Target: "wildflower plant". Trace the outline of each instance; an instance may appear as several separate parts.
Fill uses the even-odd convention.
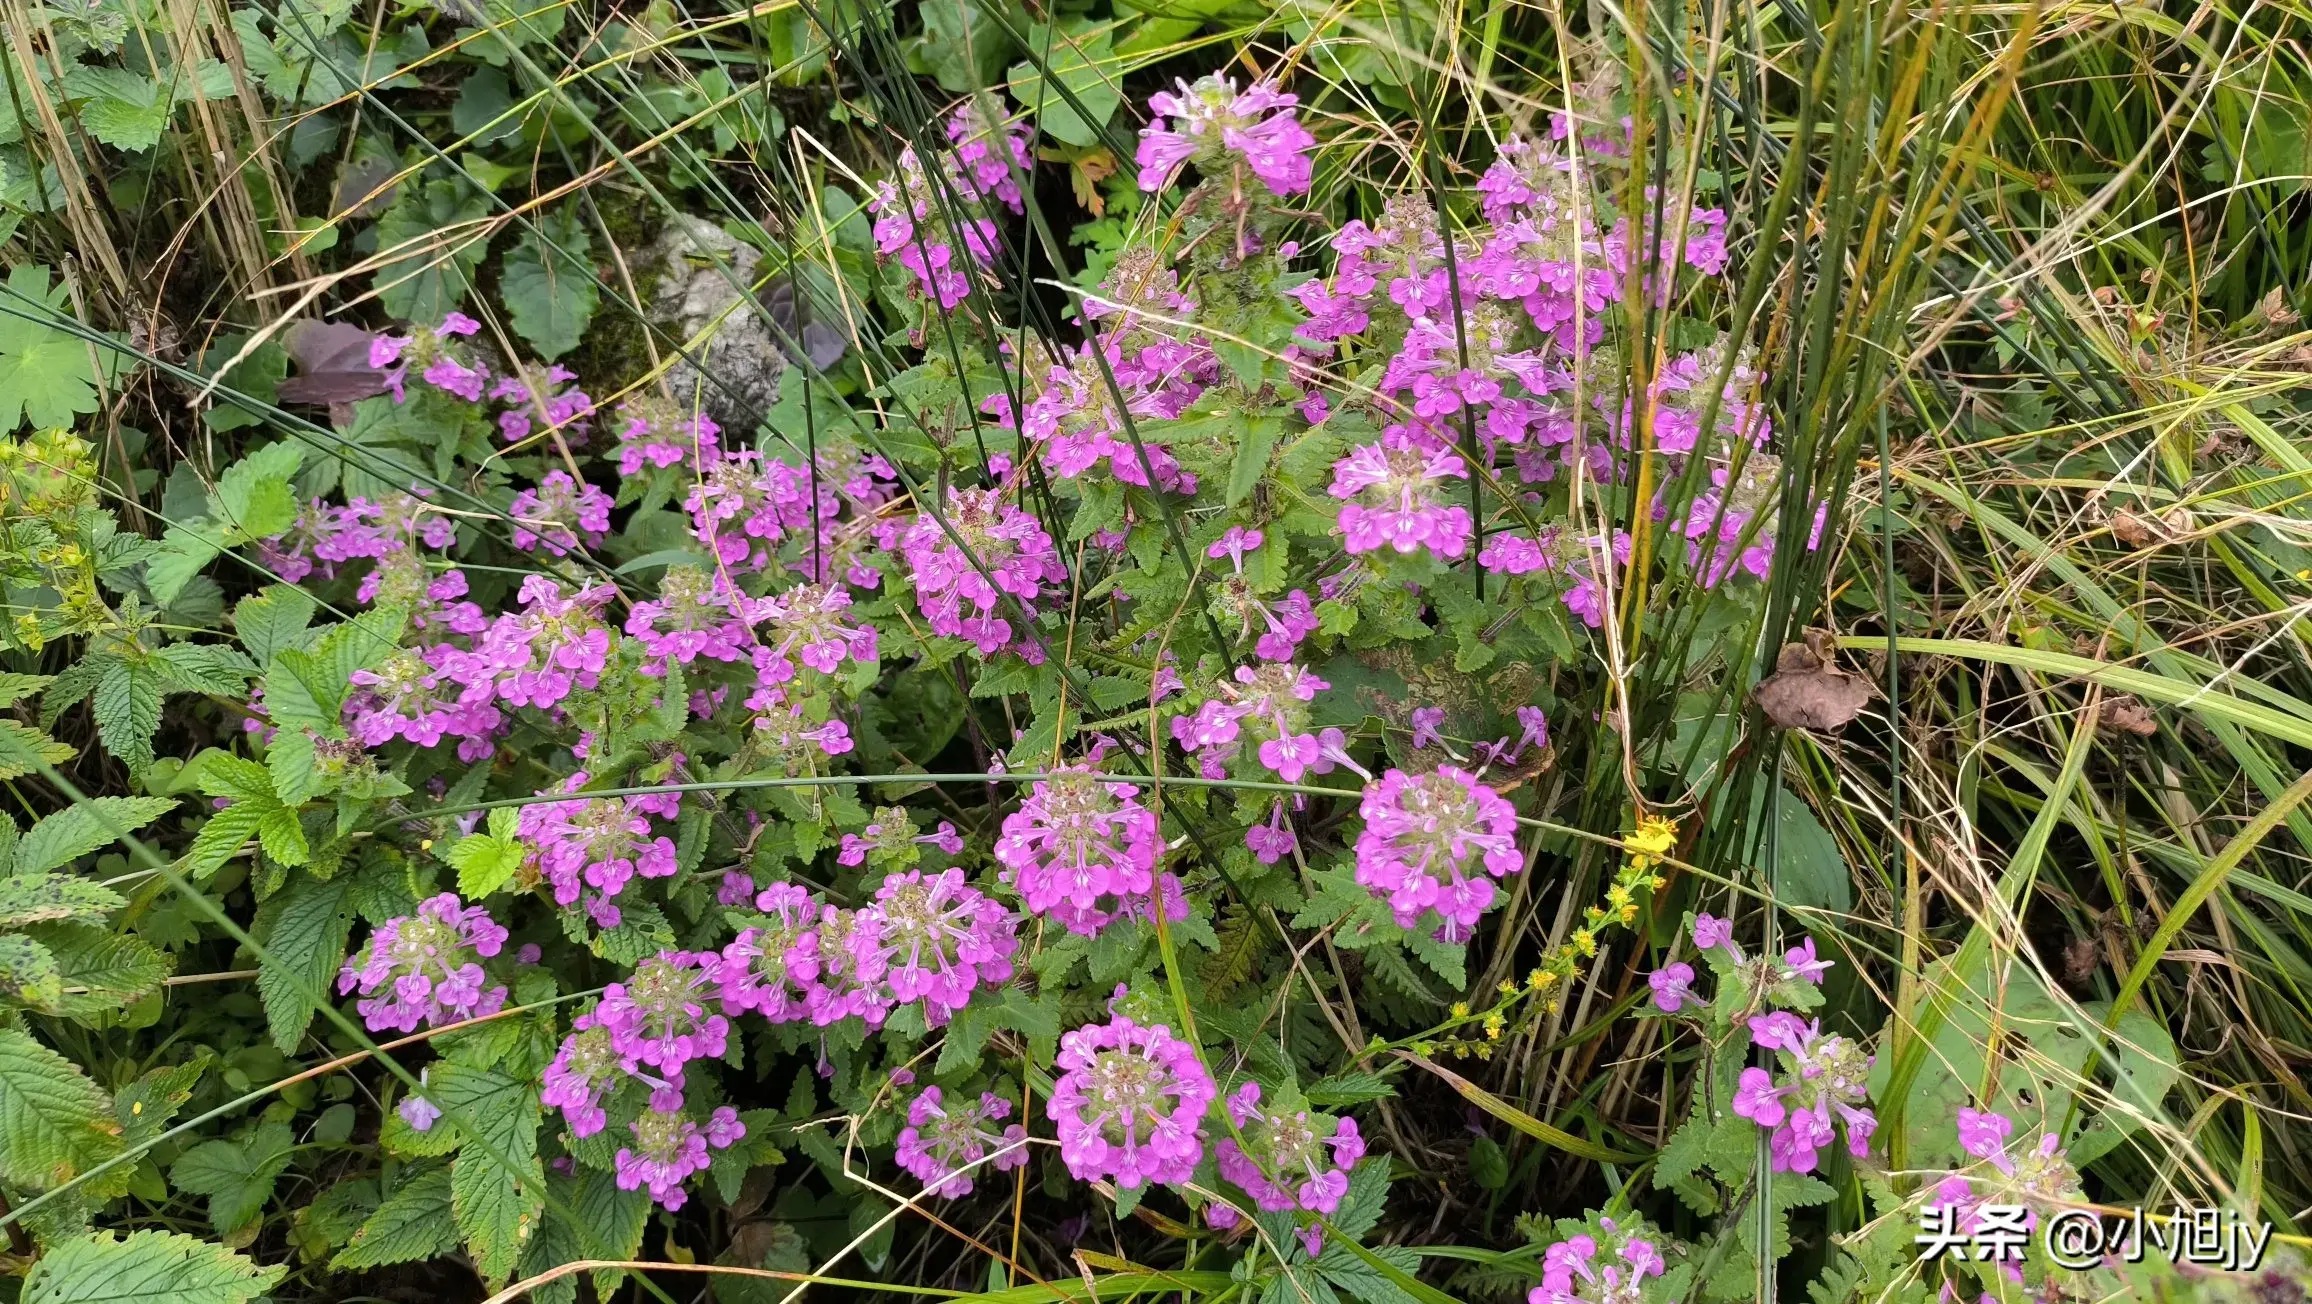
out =
[[[1904,1034],[1857,990],[1844,846],[1786,788],[1841,773],[1761,719],[1759,669],[1831,563],[1855,449],[1815,379],[1866,365],[1756,320],[1762,294],[1831,294],[1840,258],[1791,270],[1752,162],[1665,128],[1717,112],[1718,73],[1684,67],[1621,89],[1613,43],[1580,53],[1585,76],[1463,134],[1417,120],[1439,97],[1279,9],[1275,40],[1202,68],[1197,18],[1015,14],[930,2],[918,12],[704,19],[640,10],[593,34],[576,68],[657,58],[684,73],[577,111],[540,60],[563,22],[490,60],[414,19],[409,42],[467,70],[450,115],[478,151],[520,139],[535,169],[648,124],[632,183],[778,209],[673,241],[643,281],[716,324],[567,341],[545,329],[635,270],[560,199],[505,203],[519,246],[411,264],[413,246],[499,225],[497,184],[472,190],[429,154],[358,247],[382,267],[371,327],[261,357],[272,395],[326,417],[229,426],[247,445],[145,486],[67,432],[0,441],[6,706],[38,704],[42,730],[87,703],[89,740],[134,786],[89,811],[138,829],[172,811],[157,864],[59,876],[110,824],[0,829],[0,1074],[72,1069],[23,1030],[66,1018],[127,1043],[161,1016],[177,956],[257,991],[186,1065],[50,1090],[68,1116],[27,1149],[0,1099],[0,1189],[47,1253],[104,1202],[207,1194],[218,1236],[357,1272],[458,1251],[492,1293],[616,1296],[641,1255],[816,1282],[920,1270],[967,1294],[1091,1273],[1094,1214],[1164,1291],[1388,1304],[1435,1287],[1555,1304],[1750,1298],[1804,1237],[1849,1278],[1912,1299],[1872,1215],[2015,1196],[2048,1211],[2090,1189],[2081,1167],[2136,1135],[2178,1076],[2139,1013],[2110,1015],[2143,1052],[2115,1075],[2133,1107],[2024,1120],[1998,1064],[1969,1096],[1938,1029]],[[263,1127],[312,1109],[315,1201],[263,1240],[229,1198],[306,1161],[243,1147],[138,1167],[212,1063],[280,1094]],[[328,153],[341,101],[435,85],[411,71],[313,89],[292,148]],[[1378,1229],[1416,1181],[1466,1211],[1452,1255]],[[270,98],[311,61],[252,11],[232,19]],[[27,719],[0,721],[0,782],[76,760]],[[1821,639],[1783,650],[1803,702],[1860,692]],[[792,66],[744,86],[698,57],[758,43]],[[153,903],[160,885],[220,908],[230,945]],[[366,1075],[320,1089],[283,1057],[319,1046]],[[714,340],[760,330],[761,366],[717,361]],[[737,154],[795,183],[730,190]],[[338,1126],[358,1099],[391,1101],[371,1133]],[[951,1272],[927,1226],[989,1259]],[[283,209],[282,239],[338,238]],[[1051,221],[1062,194],[1091,215],[1069,232]]]

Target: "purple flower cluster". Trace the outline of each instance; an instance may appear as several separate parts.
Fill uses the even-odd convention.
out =
[[[908,1106],[907,1125],[897,1137],[895,1158],[901,1167],[917,1177],[932,1194],[955,1199],[970,1193],[974,1186],[973,1172],[984,1163],[999,1172],[1023,1167],[1029,1160],[1025,1127],[1001,1122],[1013,1112],[1011,1103],[991,1093],[983,1093],[976,1102],[949,1107],[939,1086],[928,1087]]]
[[[1279,197],[1308,192],[1314,169],[1308,153],[1317,142],[1296,117],[1297,97],[1260,81],[1239,92],[1232,79],[1214,73],[1193,83],[1179,82],[1177,92],[1159,92],[1150,98],[1150,111],[1157,118],[1141,130],[1136,157],[1139,187],[1153,193],[1167,188],[1183,165],[1193,162],[1206,177],[1236,195],[1245,190],[1242,173],[1248,172]]]
[[[1735,1113],[1771,1131],[1770,1150],[1774,1171],[1812,1173],[1818,1164],[1818,1151],[1831,1143],[1842,1126],[1851,1155],[1863,1158],[1876,1125],[1875,1116],[1867,1106],[1867,1077],[1873,1058],[1845,1036],[1822,1033],[1818,1020],[1805,1020],[1790,1012],[1778,1010],[1749,1019],[1752,1045],[1776,1052],[1782,1063],[1781,1075],[1753,1065],[1742,1071],[1732,1106]]]
[[[1311,730],[1308,704],[1330,684],[1298,664],[1268,664],[1238,667],[1230,680],[1220,681],[1192,715],[1174,716],[1170,727],[1173,738],[1184,750],[1196,756],[1204,778],[1227,778],[1230,766],[1249,745],[1259,764],[1293,784],[1311,773],[1329,773],[1343,756],[1344,736],[1338,729]]]
[[[1641,1299],[1644,1281],[1663,1276],[1667,1266],[1661,1251],[1639,1226],[1625,1228],[1608,1216],[1597,1220],[1602,1237],[1581,1233],[1551,1245],[1544,1253],[1542,1283],[1529,1292],[1528,1304],[1628,1304]]]
[[[913,818],[905,808],[883,807],[877,809],[871,822],[858,834],[843,834],[836,859],[844,867],[872,863],[879,867],[895,869],[911,868],[921,860],[921,847],[930,846],[950,856],[960,855],[965,843],[951,822],[942,821],[932,834],[918,836]]]
[[[675,844],[667,837],[654,835],[650,815],[668,815],[675,798],[630,796],[626,797],[590,797],[525,805],[517,826],[524,844],[537,848],[538,865],[559,906],[583,904],[590,917],[602,928],[616,928],[624,917],[615,902],[633,878],[666,878],[678,870]],[[566,780],[562,791],[577,793],[589,779],[582,770]]]
[[[720,1058],[727,1048],[728,1020],[710,1007],[720,998],[720,956],[710,952],[663,951],[643,961],[624,982],[609,984],[592,1014],[593,1024],[609,1032],[609,1046],[619,1055],[625,1072],[640,1076],[647,1067],[652,1078],[679,1088],[690,1060]]]
[[[557,558],[579,549],[601,546],[610,527],[611,498],[592,484],[580,484],[563,470],[550,470],[538,486],[518,492],[508,510],[514,524],[511,537],[515,548],[538,549]]]
[[[1441,941],[1465,941],[1479,919],[1495,902],[1494,880],[1520,871],[1524,864],[1515,839],[1516,817],[1509,803],[1470,773],[1445,765],[1419,779],[1393,768],[1365,788],[1359,810],[1365,825],[1355,842],[1355,881],[1388,903],[1399,926],[1431,928]]]
[[[1193,1048],[1163,1025],[1144,1026],[1119,1013],[1106,1024],[1086,1025],[1063,1035],[1056,1066],[1060,1071],[1047,1102],[1047,1114],[1056,1126],[1062,1159],[1077,1180],[1106,1179],[1127,1190],[1151,1183],[1177,1183],[1189,1180],[1204,1151],[1201,1123],[1218,1090]]]
[[[853,990],[849,1006],[871,1029],[879,1027],[894,1008],[920,1004],[927,1027],[943,1027],[980,986],[997,987],[1011,980],[1017,941],[1011,916],[999,903],[967,885],[962,870],[950,868],[933,875],[915,870],[886,877],[872,904],[855,914],[847,939]]]
[[[1221,1176],[1244,1190],[1261,1210],[1273,1212],[1296,1208],[1329,1216],[1336,1212],[1348,1189],[1349,1174],[1367,1149],[1353,1118],[1330,1120],[1303,1109],[1287,1113],[1261,1109],[1262,1090],[1258,1082],[1248,1082],[1226,1098],[1225,1107],[1245,1143],[1224,1136],[1216,1144],[1216,1159]]]
[[[1029,912],[1055,919],[1072,932],[1092,936],[1120,917],[1149,917],[1161,885],[1168,920],[1186,918],[1176,878],[1156,870],[1160,847],[1157,816],[1140,802],[1136,785],[1111,781],[1086,768],[1063,770],[1032,785],[1019,810],[1006,817],[994,850],[1005,881],[1019,892]]]
[[[1426,549],[1442,558],[1457,558],[1466,550],[1473,525],[1466,507],[1446,500],[1446,480],[1467,478],[1464,459],[1437,441],[1425,441],[1405,428],[1388,431],[1380,443],[1357,447],[1335,464],[1331,496],[1343,500],[1338,523],[1345,549],[1355,555],[1387,547],[1402,555]]]
[[[615,1156],[615,1184],[622,1190],[648,1189],[655,1202],[670,1212],[678,1210],[687,1202],[686,1179],[710,1166],[710,1149],[725,1149],[744,1137],[746,1129],[732,1106],[715,1108],[703,1130],[687,1115],[677,1097],[669,1103],[656,1100],[630,1126],[632,1144],[620,1147]]]
[[[976,103],[965,103],[950,116],[947,131],[951,147],[940,155],[940,173],[932,175],[911,145],[900,152],[895,175],[885,180],[868,202],[878,254],[893,259],[912,274],[917,291],[944,313],[952,310],[970,294],[969,265],[992,265],[999,240],[995,223],[987,214],[1003,209],[1024,212],[1023,198],[1013,177],[1033,167],[1023,123],[989,121]],[[952,230],[935,215],[960,209]],[[949,238],[951,234],[965,245],[961,258]]]
[[[421,903],[414,915],[393,917],[376,926],[368,943],[345,962],[338,983],[340,994],[358,991],[363,998],[356,1006],[370,1031],[414,1032],[421,1024],[439,1026],[494,1013],[503,1007],[509,991],[504,985],[490,985],[480,960],[497,956],[509,934],[483,906],[466,907],[455,893],[443,893]]]
[[[703,469],[716,464],[722,456],[718,446],[720,427],[706,414],[659,408],[651,404],[630,402],[619,409],[613,456],[620,476],[633,477],[649,471],[681,466]]]
[[[995,489],[951,489],[944,514],[957,539],[952,539],[929,512],[919,515],[897,542],[913,573],[920,610],[933,633],[970,640],[982,656],[995,654],[1014,638],[1010,622],[997,614],[1004,594],[1030,613],[1045,584],[1065,581],[1066,572],[1051,538],[1032,514],[1004,502]]]

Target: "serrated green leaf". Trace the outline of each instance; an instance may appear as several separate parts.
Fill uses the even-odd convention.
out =
[[[356,1270],[435,1258],[455,1248],[458,1231],[452,1214],[450,1170],[445,1166],[428,1170],[401,1183],[354,1234],[350,1242],[330,1262],[337,1270]]]
[[[591,246],[588,231],[568,207],[544,216],[537,230],[526,230],[504,257],[500,290],[516,333],[529,342],[539,357],[549,362],[575,349],[596,310],[599,297],[592,270],[586,261]]]
[[[178,1189],[209,1197],[208,1207],[212,1226],[220,1236],[228,1236],[259,1216],[272,1197],[278,1176],[287,1168],[294,1150],[294,1137],[287,1126],[279,1123],[260,1124],[244,1139],[206,1141],[183,1154],[168,1171],[171,1185]]]
[[[42,1010],[52,1010],[61,1001],[63,981],[54,956],[45,946],[22,934],[0,934],[0,996]]]
[[[42,922],[78,919],[99,919],[127,903],[120,895],[94,881],[40,872],[0,879],[0,927],[15,928]]]
[[[116,1010],[156,991],[175,965],[172,959],[138,938],[112,933],[99,926],[83,923],[53,923],[34,926],[28,933],[56,957],[64,990],[55,1011],[78,1019]]]
[[[306,645],[309,622],[317,609],[316,601],[299,588],[288,585],[271,585],[258,594],[241,600],[234,608],[234,628],[248,654],[261,666],[269,665],[278,651]]]
[[[511,881],[524,859],[525,851],[521,843],[509,837],[501,837],[494,832],[469,835],[454,843],[443,859],[458,872],[459,893],[469,901],[481,899],[495,893]]]
[[[153,762],[152,736],[158,730],[163,689],[157,671],[118,659],[108,666],[94,688],[93,708],[99,736],[107,750],[137,775]]]
[[[379,256],[384,259],[374,281],[383,307],[392,317],[433,325],[464,302],[471,290],[473,274],[487,252],[488,228],[476,224],[489,213],[488,196],[478,188],[458,181],[442,180],[419,185],[404,183],[398,200],[375,224]],[[558,22],[562,13],[556,9],[551,16]]]
[[[452,1212],[478,1272],[488,1283],[502,1283],[515,1270],[526,1242],[536,1233],[543,1208],[543,1170],[536,1153],[536,1138],[541,1116],[538,1089],[533,1083],[488,1069],[452,1062],[441,1065],[429,1080],[427,1094],[469,1137],[452,1166]]]
[[[167,680],[170,691],[205,693],[234,698],[245,696],[248,680],[257,673],[255,665],[238,650],[222,644],[175,643],[160,649],[154,656],[154,664]]]
[[[311,729],[333,737],[341,734],[341,706],[351,684],[345,678],[333,677],[318,653],[295,648],[277,649],[265,681],[265,703],[268,714],[277,726]]]
[[[1246,499],[1268,470],[1271,454],[1282,432],[1282,420],[1275,417],[1264,417],[1247,422],[1242,432],[1227,487],[1226,502],[1231,508]]]
[[[1022,61],[1009,69],[1012,95],[1037,115],[1041,128],[1067,144],[1086,148],[1100,142],[1100,132],[1121,102],[1121,87],[1108,70],[1116,63],[1112,48],[1112,29],[1050,30],[1040,23],[1028,33],[1026,48],[1038,52],[1038,61]],[[1051,72],[1048,80],[1039,69],[1038,63]]]
[[[0,1182],[27,1190],[46,1190],[63,1183],[120,1152],[120,1129],[104,1092],[80,1069],[18,1028],[0,1028]]]
[[[1332,1075],[1306,1087],[1304,1094],[1309,1103],[1320,1108],[1335,1109],[1393,1097],[1396,1093],[1387,1080],[1374,1073],[1352,1070]]]
[[[43,689],[54,680],[54,676],[28,674],[14,672],[0,672],[0,708],[12,706],[26,697]]]
[[[267,899],[258,911],[251,933],[267,952],[257,981],[274,1043],[284,1053],[293,1053],[327,993],[330,981],[344,961],[353,920],[351,876],[339,875],[324,881],[300,874],[287,888]]]
[[[256,832],[259,813],[253,803],[237,803],[213,815],[196,834],[191,845],[177,863],[178,870],[197,881],[205,881],[217,873]]]
[[[313,737],[302,728],[286,727],[280,729],[267,748],[266,763],[276,794],[285,806],[299,806],[328,789],[327,778],[319,771]]]
[[[118,1241],[108,1234],[97,1234],[51,1248],[33,1267],[23,1286],[22,1304],[242,1304],[267,1292],[288,1271],[285,1265],[261,1268],[243,1255],[184,1234],[139,1230]]]
[[[11,864],[13,874],[28,875],[59,868],[128,834],[137,831],[177,806],[176,799],[165,797],[99,797],[49,815],[22,835]]]
[[[296,812],[276,803],[272,808],[259,810],[256,830],[261,846],[268,856],[284,865],[297,866],[309,863],[312,857],[311,848]]]
[[[13,720],[0,718],[0,780],[12,779],[38,772],[45,766],[57,766],[71,760],[78,754],[75,748]]]

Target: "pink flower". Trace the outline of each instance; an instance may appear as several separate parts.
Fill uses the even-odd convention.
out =
[[[961,548],[929,513],[918,516],[899,544],[913,572],[918,604],[932,632],[970,640],[982,656],[995,654],[1013,639],[1010,622],[997,613],[1006,594],[1031,614],[1044,584],[1064,581],[1067,573],[1050,538],[1031,514],[1002,502],[994,490],[953,489],[947,498],[946,523],[961,538]]]
[[[1783,962],[1785,966],[1783,976],[1785,980],[1800,980],[1819,986],[1823,977],[1833,962],[1817,959],[1814,940],[1808,936],[1800,946],[1786,950]]]
[[[941,1087],[929,1086],[908,1106],[907,1124],[897,1139],[895,1157],[900,1166],[916,1176],[935,1195],[954,1199],[969,1194],[975,1185],[972,1171],[984,1163],[999,1172],[1022,1167],[1028,1162],[1027,1133],[1022,1124],[1002,1124],[1012,1111],[1011,1103],[991,1093],[983,1093],[977,1102],[952,1109],[946,1106]]]
[[[1677,1013],[1692,996],[1690,988],[1695,976],[1694,969],[1680,961],[1653,972],[1647,977],[1656,1007],[1665,1013]]]
[[[1306,153],[1317,143],[1293,113],[1298,98],[1260,82],[1239,93],[1232,79],[1215,74],[1199,79],[1193,86],[1179,81],[1177,94],[1162,91],[1149,99],[1152,115],[1170,115],[1169,125],[1159,116],[1141,131],[1137,155],[1139,188],[1152,193],[1164,189],[1182,164],[1193,161],[1214,180],[1241,165],[1280,197],[1307,192],[1311,186],[1313,166]]]
[[[1088,768],[1073,768],[1034,783],[1018,811],[1006,817],[994,850],[1005,880],[1018,890],[1029,912],[1052,917],[1073,932],[1093,936],[1116,918],[1148,912],[1157,886],[1158,820],[1139,800],[1135,785],[1108,781]]]
[[[1303,1109],[1289,1113],[1261,1108],[1262,1088],[1257,1082],[1248,1082],[1227,1098],[1226,1108],[1244,1144],[1229,1136],[1218,1141],[1215,1155],[1221,1176],[1244,1190],[1261,1210],[1273,1212],[1297,1208],[1324,1215],[1334,1214],[1347,1191],[1350,1172],[1367,1151],[1353,1118],[1330,1119]]]
[[[1063,1162],[1078,1180],[1108,1179],[1126,1190],[1150,1183],[1177,1183],[1189,1180],[1203,1153],[1202,1120],[1217,1090],[1193,1048],[1162,1025],[1143,1026],[1119,1014],[1103,1025],[1086,1025],[1064,1035],[1055,1067],[1060,1070],[1045,1108],[1056,1126]]]
[[[1494,880],[1523,870],[1523,858],[1515,843],[1516,816],[1507,802],[1471,774],[1449,765],[1418,779],[1393,768],[1365,789],[1359,810],[1366,824],[1355,843],[1357,882],[1388,903],[1400,927],[1432,927],[1440,941],[1466,940],[1478,920],[1494,903]]]
[[[421,1023],[440,1026],[497,1012],[503,1006],[509,991],[504,985],[491,986],[479,961],[498,955],[508,931],[493,920],[485,906],[465,906],[454,893],[442,893],[421,903],[414,915],[394,917],[376,927],[367,945],[345,962],[339,978],[339,993],[359,992],[365,999],[356,1005],[370,1031],[414,1032]]]
[[[1473,526],[1465,507],[1444,502],[1442,480],[1466,478],[1465,462],[1448,449],[1423,449],[1407,435],[1390,431],[1381,443],[1361,446],[1335,464],[1331,495],[1344,501],[1338,522],[1345,549],[1354,555],[1386,546],[1404,555],[1426,548],[1444,559],[1458,557],[1465,549]]]

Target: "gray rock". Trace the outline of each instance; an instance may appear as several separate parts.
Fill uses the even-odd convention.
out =
[[[779,339],[799,340],[818,367],[832,366],[846,352],[844,337],[796,309],[796,297],[785,279],[756,294],[781,329],[775,332],[753,305],[745,302],[738,286],[756,284],[763,255],[705,218],[676,213],[652,248],[650,266],[656,277],[650,300],[653,319],[682,342],[711,327],[714,334],[667,370],[666,383],[679,403],[694,399],[726,431],[743,441],[775,401],[789,356]],[[691,359],[704,362],[705,378]]]

